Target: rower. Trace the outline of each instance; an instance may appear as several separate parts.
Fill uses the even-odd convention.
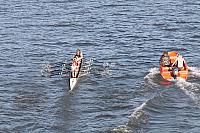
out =
[[[72,77],[75,77],[73,78],[77,77],[77,76],[81,62],[82,58],[83,60],[83,55],[81,51],[79,50],[81,49],[77,49],[76,52],[76,54],[74,55],[71,68],[72,68]]]
[[[72,63],[71,67],[72,75],[70,75],[74,78],[75,78],[78,70],[78,69],[77,65],[78,67],[77,62],[75,58],[74,57]]]
[[[77,60],[81,60],[83,57],[83,55],[81,51],[79,50],[81,49],[77,49],[76,51],[76,55],[75,53],[74,58]]]

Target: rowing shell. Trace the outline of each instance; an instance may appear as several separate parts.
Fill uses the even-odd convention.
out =
[[[72,65],[70,75],[70,80],[69,83],[71,92],[75,87],[77,83],[78,79],[80,75],[80,72],[82,64],[82,58],[81,60],[77,70],[78,71],[75,76],[74,78],[72,73],[74,72],[72,71],[73,63]]]
[[[76,85],[76,84],[78,80],[78,78],[70,78],[70,90],[73,90]]]

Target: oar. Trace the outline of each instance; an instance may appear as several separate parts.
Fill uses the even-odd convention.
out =
[[[52,73],[59,72],[59,73],[64,72],[69,72],[71,70],[67,67],[59,69],[54,69],[50,71],[48,71],[48,73]]]
[[[71,63],[66,63],[66,60],[62,62],[58,62],[47,64],[43,67],[43,71],[42,69],[41,72],[43,76],[47,75],[51,77],[52,76],[61,75],[69,73],[71,70]],[[84,65],[81,67],[85,68],[90,67],[93,61],[94,60],[89,59],[91,60],[86,60],[86,62],[84,62],[85,66]],[[79,72],[85,72],[89,70],[87,70],[82,70]]]
[[[50,68],[56,68],[64,66],[66,67],[70,67],[71,63],[66,64],[68,63],[61,63],[59,64],[53,65],[49,65]]]
[[[54,71],[43,73],[42,72],[42,76],[48,77],[57,76],[61,75],[61,77],[65,77],[71,75],[68,73],[72,72],[69,70],[65,71],[59,70],[54,70]],[[86,69],[88,70],[82,70],[79,72],[84,72],[89,73],[89,70],[91,69]],[[78,71],[77,70],[77,72],[78,72]]]
[[[63,64],[62,66],[52,66],[48,65],[44,67],[43,66],[43,70],[46,72],[50,72],[49,73],[53,71],[60,70],[61,71],[65,69],[69,69],[71,67],[67,64]],[[61,69],[61,67],[62,67],[62,68]]]
[[[64,70],[63,72],[59,71],[54,71],[51,73],[41,74],[46,77],[59,76],[59,75],[63,76],[68,74],[67,70],[66,73]]]
[[[69,62],[65,59],[64,61],[54,62],[56,63],[52,63],[46,64],[52,67],[58,67],[63,65],[64,64],[69,64],[66,62]]]

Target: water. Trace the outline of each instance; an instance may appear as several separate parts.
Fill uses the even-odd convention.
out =
[[[13,1],[9,0],[0,2],[0,99],[0,132],[50,132],[54,133],[79,132],[146,132],[150,133],[159,132],[199,132],[200,126],[200,75],[199,57],[200,49],[200,15],[199,11],[200,7],[200,2],[195,0],[185,1],[187,0],[131,0],[105,0],[101,1],[93,0],[76,0],[72,1],[68,0],[33,0],[25,1],[17,0]],[[73,93],[68,92],[69,87],[67,78],[54,77],[50,78],[42,77],[40,72],[43,64],[61,61],[65,58],[70,59],[77,48],[81,49],[87,59],[93,58],[94,62],[90,74],[81,77],[77,86]],[[187,81],[179,81],[174,84],[163,82],[159,74],[158,63],[161,53],[165,50],[177,50],[185,57],[191,69],[189,77]]]

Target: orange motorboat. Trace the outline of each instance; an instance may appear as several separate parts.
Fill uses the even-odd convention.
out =
[[[184,58],[182,58],[182,57],[178,52],[174,51],[169,51],[171,52],[165,52],[168,54],[169,60],[170,60],[169,65],[165,66],[165,64],[164,66],[161,59],[160,62],[160,73],[163,78],[169,81],[173,81],[177,79],[184,79],[186,80],[188,76],[188,67],[186,62]],[[181,63],[179,59],[179,56],[182,60],[182,64],[184,65],[180,65]]]

